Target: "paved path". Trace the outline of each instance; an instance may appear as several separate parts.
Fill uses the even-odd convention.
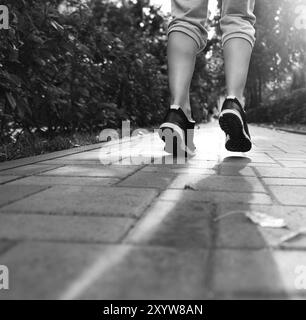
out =
[[[131,141],[124,140],[119,151],[112,145],[98,145],[0,164],[0,265],[7,265],[10,271],[10,291],[0,290],[0,299],[46,299],[144,299],[284,298],[306,298],[306,291],[296,289],[296,285],[303,284],[303,268],[306,264],[306,236],[302,236],[282,245],[278,242],[283,237],[306,226],[306,137],[262,128],[251,127],[255,146],[252,152],[245,154],[230,154],[223,149],[224,137],[215,124],[201,126],[196,135],[198,155],[186,163],[171,164],[171,158],[162,152],[162,145],[155,135],[139,135]],[[244,212],[259,212],[284,218],[288,225],[287,229],[260,228],[245,217]],[[217,217],[235,211],[243,212],[216,221]]]

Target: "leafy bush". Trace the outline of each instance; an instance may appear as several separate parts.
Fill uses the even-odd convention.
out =
[[[54,0],[47,1],[37,0],[22,1],[8,0],[3,3],[9,6],[10,14],[10,30],[0,30],[0,124],[1,144],[11,143],[17,134],[24,131],[28,134],[36,133],[48,137],[53,137],[59,134],[78,132],[95,132],[105,127],[118,127],[122,120],[130,119],[134,125],[144,126],[160,122],[167,105],[168,91],[167,79],[165,75],[166,53],[165,55],[166,41],[162,18],[157,9],[149,6],[141,1],[136,3],[127,1],[124,6],[118,7],[116,3],[102,0],[92,0],[85,3],[76,0],[64,1]],[[145,4],[147,8],[147,15],[142,14]],[[58,9],[59,5],[66,9],[61,13]]]
[[[294,91],[286,97],[276,101],[274,101],[267,105],[263,105],[259,107],[248,111],[248,119],[250,122],[263,123],[293,124],[306,124],[306,89],[300,89],[295,91]]]

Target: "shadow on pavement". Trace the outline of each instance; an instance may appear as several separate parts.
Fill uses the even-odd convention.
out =
[[[255,194],[262,192],[260,183],[255,183],[256,178],[243,176],[241,173],[252,160],[245,157],[228,157],[213,168],[217,175],[186,175],[178,173],[170,185],[150,207],[143,218],[124,241],[129,247],[121,261],[96,282],[94,288],[88,290],[84,297],[94,297],[100,287],[100,297],[114,299],[254,299],[287,298],[273,253],[269,248],[258,227],[246,218],[243,213],[252,210],[249,204],[256,203]],[[232,166],[231,175],[222,176],[222,168]],[[217,221],[217,218],[230,212],[239,212]],[[185,186],[192,182],[192,187],[185,191]],[[169,171],[173,170],[174,166],[169,166]]]

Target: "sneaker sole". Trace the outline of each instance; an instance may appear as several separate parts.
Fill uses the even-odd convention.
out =
[[[192,156],[196,153],[195,152],[190,150],[185,144],[185,134],[183,130],[177,125],[173,123],[163,123],[160,127],[158,132],[160,137],[165,143],[165,151],[176,156],[181,156],[183,155]]]
[[[244,129],[243,121],[241,117],[237,111],[231,110],[224,110],[220,115],[219,120],[219,124],[221,128],[229,137],[227,141],[225,146],[228,151],[235,152],[247,152],[251,150],[252,144],[250,139]]]

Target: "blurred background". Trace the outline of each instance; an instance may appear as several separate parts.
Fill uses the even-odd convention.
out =
[[[10,14],[10,30],[0,30],[0,160],[3,161],[96,142],[96,137],[103,128],[120,128],[122,120],[130,119],[132,127],[151,128],[160,124],[169,105],[166,47],[167,43],[166,32],[167,21],[170,16],[170,1],[152,0],[49,0],[6,0],[0,2],[8,6]],[[256,123],[306,126],[306,0],[257,0],[256,10],[257,20],[257,38],[245,94],[249,121]],[[206,49],[199,55],[192,85],[192,104],[197,122],[207,121],[207,115],[216,110],[225,93],[222,52],[219,25],[221,1],[212,0],[210,4],[209,39]]]

